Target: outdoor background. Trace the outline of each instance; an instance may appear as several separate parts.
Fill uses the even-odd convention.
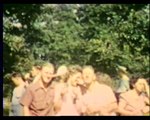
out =
[[[68,64],[88,65],[92,65],[96,71],[100,74],[104,73],[108,74],[106,81],[102,81],[109,85],[114,89],[118,86],[117,69],[117,65],[127,66],[131,69],[132,73],[131,74],[137,73],[146,78],[149,77],[149,13],[149,4],[3,4],[3,22],[4,26],[3,33],[4,38],[3,53],[3,78],[4,92],[5,104],[4,115],[8,115],[8,110],[9,110],[12,91],[14,87],[9,77],[12,72],[21,72],[25,73],[30,71],[33,64],[44,61],[48,61],[54,64],[58,69],[58,66],[63,64],[70,65]],[[110,80],[109,76],[112,78]]]

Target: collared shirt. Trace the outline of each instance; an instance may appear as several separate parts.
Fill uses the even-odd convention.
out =
[[[48,87],[46,92],[42,87],[39,82],[37,82],[32,84],[27,88],[27,89],[25,94],[21,100],[20,103],[24,106],[25,106],[29,107],[29,111],[32,117],[33,116],[51,116],[55,115],[54,109],[53,106],[54,92],[54,88],[51,86]]]
[[[146,105],[145,100],[145,96],[142,94],[138,96],[134,96],[133,90],[131,90],[125,93],[122,93],[120,96],[119,101],[119,105],[123,105],[124,106],[125,104],[125,109],[124,107],[125,110],[133,112],[134,111],[138,110],[142,110]]]
[[[78,84],[77,87],[78,85],[81,91],[82,95],[86,94],[86,93],[88,89],[85,85]]]

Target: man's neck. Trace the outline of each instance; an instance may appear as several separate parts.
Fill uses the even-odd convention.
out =
[[[129,77],[128,76],[124,74],[124,75],[121,76],[122,79],[129,81]]]
[[[88,84],[85,85],[87,89],[89,89],[92,83]]]
[[[93,80],[90,84],[86,84],[87,89],[90,90],[92,85],[96,82],[94,81]]]
[[[135,89],[133,89],[134,96],[137,98],[138,97],[142,94]]]
[[[46,84],[42,82],[44,81],[41,80],[39,81],[42,88],[46,91],[47,91],[47,89],[50,84]]]

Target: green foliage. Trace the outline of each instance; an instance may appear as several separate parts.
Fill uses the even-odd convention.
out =
[[[117,64],[119,64],[127,66],[135,73],[139,73],[143,75],[148,77],[149,69],[148,63],[149,64],[148,58],[149,54],[148,50],[149,46],[148,36],[149,30],[149,24],[148,20],[149,16],[148,11],[149,9],[149,5],[145,4],[138,5],[134,4],[126,5],[127,4],[114,5],[110,4],[96,5],[92,4],[94,5],[85,5],[85,8],[81,9],[82,16],[85,12],[86,13],[88,14],[83,17],[85,18],[82,17],[81,23],[84,27],[83,33],[85,38],[83,39],[88,40],[89,44],[88,44],[86,49],[87,51],[90,55],[90,59],[87,63],[91,64],[96,67],[96,69],[107,73],[112,76],[113,76],[117,73],[116,72],[115,68]]]
[[[3,110],[3,116],[9,116],[9,112],[11,107],[11,104],[10,99],[6,98],[5,99],[5,106]]]
[[[71,64],[85,65],[89,64],[93,66],[97,70],[108,74],[112,77],[116,77],[116,67],[119,63],[119,65],[128,66],[133,73],[139,73],[145,77],[149,76],[149,4],[81,4],[41,4],[36,5],[34,4],[27,5],[15,4],[5,4],[4,7],[4,53],[3,61],[4,67],[4,75],[6,75],[13,72],[13,71],[26,72],[30,71],[31,67],[36,63],[36,60],[43,61],[47,61],[51,62],[58,68],[59,65],[66,64],[66,65]]]

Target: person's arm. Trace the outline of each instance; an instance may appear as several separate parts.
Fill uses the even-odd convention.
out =
[[[33,79],[32,83],[34,83],[38,82],[41,76],[41,74],[38,75]]]
[[[82,100],[77,99],[76,102],[75,107],[76,105],[76,108],[79,113],[79,114],[84,113],[85,113],[85,109],[81,101]]]
[[[147,92],[148,99],[150,97],[149,94],[150,90],[149,92],[149,87],[146,81],[145,80],[145,85],[144,83],[146,94]]]
[[[120,115],[130,116],[134,114],[130,111],[128,111],[124,109],[125,107],[125,105],[119,105],[118,112]]]
[[[109,86],[107,90],[106,89],[107,93],[108,99],[107,97],[108,101],[107,107],[108,111],[108,114],[112,115],[110,114],[115,113],[116,113],[118,109],[117,100],[113,91]]]
[[[149,106],[150,105],[150,101],[148,97],[145,97],[145,103]]]
[[[148,96],[148,99],[150,97],[149,94],[149,87],[147,85],[146,90],[146,92]]]
[[[145,79],[143,79],[144,89],[144,93],[145,91],[147,95],[144,97],[145,103],[148,105],[150,105],[149,100],[150,102],[149,97],[150,99],[149,92],[149,87]]]
[[[54,104],[54,109],[56,113],[60,111],[62,106],[62,99],[57,100]]]
[[[65,94],[67,90],[67,89],[63,87],[66,87],[62,84],[59,84],[55,86],[54,100],[53,102],[54,108],[56,113],[60,111],[62,104],[63,100],[62,99],[63,94]]]
[[[54,94],[54,103],[58,101],[61,97],[61,94],[64,88],[64,85],[62,83],[58,83],[55,87]]]
[[[146,106],[142,109],[142,113],[145,114],[149,113],[150,111],[150,106]]]
[[[142,115],[142,111],[138,110],[134,110],[130,111],[125,109],[127,105],[127,101],[125,99],[121,98],[119,100],[118,113],[121,115],[127,116],[138,115]]]
[[[23,106],[23,116],[30,116],[29,109],[29,107],[25,106]]]
[[[31,116],[29,111],[29,107],[31,104],[33,100],[33,96],[32,92],[29,87],[27,88],[25,93],[20,101],[20,103],[23,107],[23,115],[26,116]]]
[[[81,89],[78,87],[75,92],[76,96],[76,107],[78,111],[80,114],[85,113],[86,109],[85,105],[83,104],[82,97]]]
[[[118,108],[117,101],[113,102],[108,105],[109,110],[108,108],[108,113],[110,113],[110,114],[114,112],[116,113],[118,110]]]

